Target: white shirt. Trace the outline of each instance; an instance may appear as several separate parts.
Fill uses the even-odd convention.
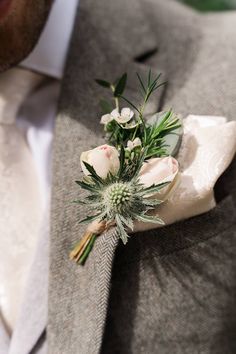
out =
[[[62,78],[75,16],[78,0],[55,0],[48,21],[36,47],[26,60],[21,63],[21,66],[38,72],[44,75],[45,79],[42,85],[27,98],[20,110],[17,119],[17,124],[26,138],[33,157],[38,175],[38,180],[41,190],[44,209],[42,219],[45,212],[49,213],[51,178],[51,149],[53,137],[53,129],[60,89],[60,79]],[[0,298],[0,308],[3,314],[11,312],[8,316],[12,319],[9,326],[12,330],[18,314],[11,302],[3,294]],[[48,226],[43,229],[49,230]],[[30,263],[28,268],[30,270]]]
[[[18,125],[23,131],[26,137],[36,165],[42,192],[42,196],[45,208],[47,208],[50,198],[51,174],[51,149],[53,134],[54,119],[56,114],[58,98],[60,91],[60,80],[62,79],[70,40],[74,22],[78,0],[55,0],[47,23],[35,48],[28,58],[21,63],[22,67],[36,71],[48,77],[48,81],[40,89],[30,96],[20,111],[17,121]]]

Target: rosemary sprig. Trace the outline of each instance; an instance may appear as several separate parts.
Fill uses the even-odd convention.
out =
[[[96,80],[97,83],[102,86],[111,90],[115,104],[114,108],[120,109],[120,99],[128,103],[129,105],[136,113],[133,124],[128,129],[126,125],[119,124],[115,119],[105,126],[105,130],[107,134],[107,138],[108,142],[121,150],[121,146],[125,146],[129,140],[134,141],[137,137],[141,139],[142,144],[142,148],[148,147],[146,158],[166,156],[167,154],[166,136],[176,131],[181,125],[178,117],[171,110],[164,112],[158,121],[152,125],[149,124],[145,117],[145,112],[146,106],[151,96],[162,86],[166,84],[166,82],[160,81],[161,77],[161,73],[154,77],[151,70],[149,70],[146,80],[141,77],[139,73],[136,73],[142,99],[142,103],[137,105],[124,95],[127,82],[127,73],[123,74],[115,83],[110,83],[104,80]],[[142,152],[140,149],[136,149],[132,154],[131,159],[135,159],[134,155],[138,155]],[[102,100],[102,106],[111,107],[112,102]],[[108,113],[107,109],[104,113]]]

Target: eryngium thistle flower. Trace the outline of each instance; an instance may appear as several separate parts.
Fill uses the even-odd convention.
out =
[[[75,202],[78,203],[87,204],[89,211],[93,214],[79,222],[84,223],[89,223],[95,220],[100,221],[105,221],[108,223],[115,223],[118,236],[122,239],[123,243],[126,244],[128,239],[128,230],[133,230],[135,220],[145,222],[163,224],[163,221],[157,216],[152,216],[148,214],[149,211],[156,208],[162,201],[156,199],[152,199],[152,196],[157,193],[169,183],[164,183],[147,187],[139,183],[139,179],[135,176],[128,181],[123,181],[117,176],[109,175],[107,179],[101,179],[90,165],[86,164],[86,168],[89,170],[90,174],[89,180],[77,182],[82,188],[88,190],[89,194],[83,202],[77,201]]]
[[[134,189],[130,183],[118,182],[116,182],[107,187],[104,192],[103,199],[104,197],[104,202],[107,206],[108,212],[108,214],[115,212],[114,211],[118,213],[125,213],[132,205],[133,200],[132,195],[134,191]]]

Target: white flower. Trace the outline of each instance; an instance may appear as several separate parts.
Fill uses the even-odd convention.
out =
[[[118,110],[115,110],[112,112],[115,117],[115,119],[118,123],[123,124],[128,122],[133,118],[134,114],[134,112],[129,108],[123,108],[120,114]]]
[[[133,120],[129,121],[131,122],[125,124],[121,127],[123,127],[123,129],[127,129],[127,130],[136,128],[139,124],[140,123]]]
[[[170,156],[166,157],[158,158],[153,158],[144,163],[142,167],[139,175],[139,179],[140,183],[144,184],[145,187],[148,187],[152,185],[155,185],[166,182],[170,182],[167,186],[160,190],[160,192],[156,196],[162,200],[167,199],[169,195],[177,185],[178,181],[179,164],[177,160]]]
[[[142,146],[142,144],[140,138],[135,138],[132,142],[130,139],[127,143],[127,149],[131,151],[136,147],[138,146]]]
[[[130,121],[134,115],[134,112],[129,108],[123,108],[120,113],[119,111],[116,107],[110,114],[103,115],[101,118],[101,124],[105,124],[105,125],[114,120],[115,120],[120,124],[124,124]]]
[[[102,124],[106,125],[112,121],[114,118],[110,115],[112,114],[106,114],[102,116],[100,122]]]
[[[95,149],[87,151],[82,153],[80,158],[81,164],[82,169],[85,175],[89,175],[89,173],[84,164],[83,161],[86,162],[91,165],[99,176],[104,179],[106,178],[109,172],[110,172],[114,175],[117,173],[120,167],[119,154],[116,148],[106,144],[96,147]]]

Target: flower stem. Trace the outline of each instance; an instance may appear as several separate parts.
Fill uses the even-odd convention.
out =
[[[94,245],[97,235],[95,234],[93,234],[83,253],[79,259],[78,262],[78,264],[83,265],[84,265],[84,264],[88,257]]]
[[[120,110],[119,109],[119,98],[114,96],[114,98],[116,109]],[[113,93],[114,95],[115,90],[115,86],[113,85],[110,86]]]
[[[70,254],[70,259],[72,260],[73,258],[76,262],[77,263],[81,264],[80,260],[81,260],[89,247],[92,239],[94,238],[94,234],[96,237],[96,234],[91,232],[86,232],[85,234],[79,243],[77,243]]]

